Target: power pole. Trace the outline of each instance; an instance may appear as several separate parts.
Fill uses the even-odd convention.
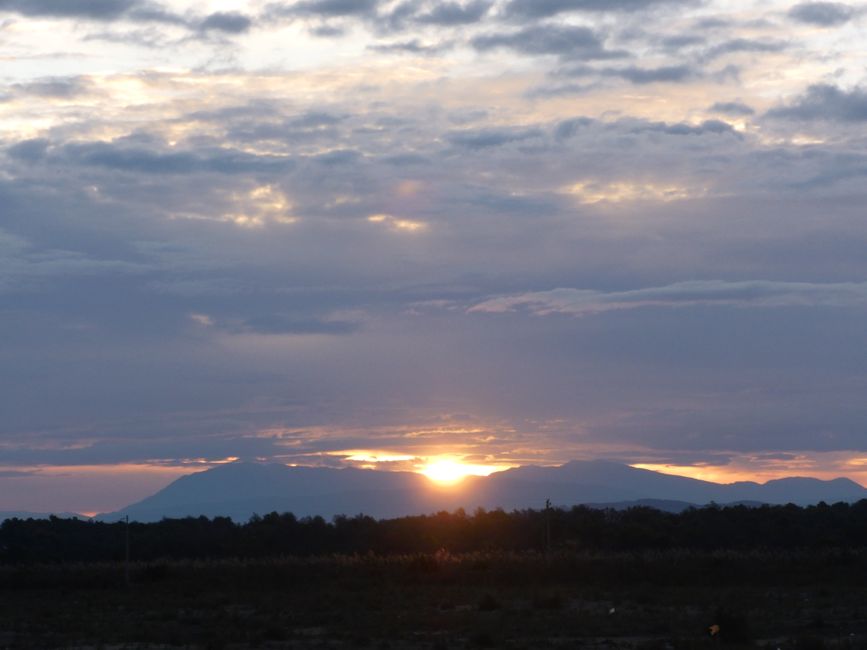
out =
[[[550,558],[551,546],[550,514],[551,510],[551,504],[550,499],[546,499],[545,506],[545,541],[546,557]]]
[[[130,534],[129,517],[128,514],[125,518],[125,583],[128,588],[130,585]]]

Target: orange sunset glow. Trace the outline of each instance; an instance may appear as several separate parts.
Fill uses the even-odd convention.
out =
[[[485,465],[465,463],[455,458],[445,457],[431,460],[418,471],[435,483],[441,485],[456,485],[469,476],[488,476],[494,473],[508,468],[508,466]]]

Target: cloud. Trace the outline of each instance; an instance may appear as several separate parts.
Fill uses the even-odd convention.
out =
[[[188,18],[173,12],[158,4],[145,0],[0,0],[0,13],[7,12],[35,18],[73,19],[106,22],[125,20],[133,22],[148,22],[170,24],[187,27],[191,26]]]
[[[144,274],[151,270],[146,264],[122,259],[112,259],[87,255],[73,250],[36,248],[28,241],[0,230],[0,294],[25,294],[35,291],[43,291],[55,281],[79,278]]]
[[[380,4],[380,0],[305,0],[288,5],[284,3],[273,3],[266,8],[267,13],[286,16],[313,16],[322,17],[371,16],[375,15]]]
[[[576,68],[569,68],[559,71],[560,75],[575,77],[595,76],[624,79],[638,85],[665,82],[681,83],[701,76],[700,71],[688,65],[672,65],[649,68],[635,66],[603,68],[595,68],[588,66],[583,66]]]
[[[565,288],[493,298],[474,305],[468,312],[504,313],[523,308],[536,315],[563,314],[575,316],[588,316],[607,312],[651,308],[679,308],[699,306],[717,306],[770,308],[791,307],[867,307],[867,283],[812,284],[808,283],[761,281],[726,282],[722,281],[688,281],[665,286],[623,291],[606,292]]]
[[[741,53],[766,53],[779,52],[784,50],[788,47],[787,43],[781,41],[769,39],[763,40],[748,38],[735,38],[719,44],[708,49],[705,53],[705,60],[711,60],[728,54]]]
[[[391,52],[424,55],[432,55],[451,48],[454,44],[450,41],[439,43],[426,44],[417,39],[413,39],[404,41],[388,43],[382,43],[370,46],[368,49],[373,51],[387,53]]]
[[[564,59],[581,59],[588,60],[617,58],[627,55],[623,52],[610,51],[605,48],[603,41],[597,33],[587,27],[550,24],[552,25],[536,25],[515,31],[480,35],[473,38],[471,44],[477,51],[486,51],[498,49],[509,49],[522,54],[535,55],[556,55]]]
[[[709,107],[709,111],[736,117],[753,115],[756,112],[749,106],[740,102],[717,102]]]
[[[415,19],[418,23],[445,26],[451,26],[471,24],[479,22],[491,9],[493,2],[486,0],[475,0],[463,5],[456,2],[437,2],[432,9],[424,13],[419,14]]]
[[[740,137],[740,134],[728,123],[720,120],[713,119],[706,120],[698,124],[691,124],[683,122],[674,123],[654,122],[638,122],[631,127],[632,131],[636,133],[649,132],[655,132],[678,136],[715,135],[732,135]]]
[[[32,477],[38,475],[39,470],[0,470],[0,479],[8,479],[21,478]]]
[[[10,87],[16,94],[53,99],[71,99],[85,95],[92,91],[93,87],[91,80],[85,77],[50,77],[38,79],[24,83],[15,84]]]
[[[677,34],[679,35],[665,37],[660,42],[665,49],[671,51],[677,51],[683,48],[706,44],[706,38],[702,36],[687,34]]]
[[[683,5],[692,4],[689,0],[510,0],[505,6],[503,12],[507,17],[515,19],[535,19],[551,17],[562,13],[583,11],[588,12],[633,12],[646,10],[669,4],[679,4]]]
[[[543,133],[538,129],[484,129],[482,130],[468,130],[454,131],[445,135],[448,141],[455,145],[470,149],[483,149],[502,146],[506,144],[523,141],[528,139],[540,137]]]
[[[685,200],[702,196],[708,190],[700,187],[694,188],[673,184],[630,182],[616,181],[612,182],[598,181],[582,181],[563,188],[564,193],[575,196],[582,204],[610,204],[645,202],[669,202]]]
[[[673,66],[664,66],[656,68],[641,68],[632,66],[625,68],[613,70],[612,74],[623,78],[637,84],[643,84],[661,82],[682,82],[697,76],[696,70],[689,66],[685,65],[675,65]]]
[[[287,170],[294,166],[294,161],[286,157],[271,155],[257,155],[226,148],[216,148],[204,151],[169,151],[128,145],[123,143],[91,142],[71,143],[49,149],[41,140],[38,145],[20,143],[7,150],[13,156],[28,152],[32,154],[41,149],[50,153],[44,159],[50,163],[81,164],[134,173],[159,174],[188,174],[198,172],[214,172],[228,174],[242,172]]]
[[[241,108],[241,115],[235,116],[232,111],[222,112],[212,115],[203,114],[201,119],[217,124],[225,125],[226,133],[232,140],[246,143],[260,141],[291,142],[297,145],[302,143],[331,142],[339,139],[341,135],[340,126],[345,119],[343,115],[332,114],[324,111],[312,111],[287,118],[278,114],[256,114],[248,108]],[[233,120],[233,116],[240,119]],[[250,113],[245,115],[246,110]]]
[[[232,34],[238,34],[248,31],[252,25],[252,19],[245,15],[237,12],[217,12],[211,14],[201,21],[198,28],[203,31],[219,31]]]
[[[855,14],[854,8],[847,4],[831,2],[805,2],[792,6],[788,12],[788,16],[795,21],[825,27],[832,27],[844,24],[851,20]]]
[[[146,6],[141,0],[0,0],[0,11],[12,12],[27,16],[42,17],[77,18],[96,20],[115,20],[127,14],[131,9]]]
[[[134,22],[147,22],[160,23],[182,27],[191,28],[195,28],[196,22],[194,17],[178,14],[171,11],[159,5],[153,4],[142,0],[130,11],[124,17]]]
[[[104,23],[122,21],[134,23],[151,23],[171,25],[205,33],[215,31],[230,34],[239,34],[248,31],[252,24],[252,18],[237,12],[218,12],[202,17],[191,14],[180,14],[148,0],[0,0],[0,13],[7,12],[35,18],[73,19],[95,21]],[[142,45],[153,47],[161,42],[158,34],[141,34],[119,35],[112,32],[88,37],[127,43],[136,42]]]
[[[558,140],[563,140],[574,136],[583,128],[595,124],[595,120],[585,117],[580,117],[561,121],[554,127],[554,137]]]
[[[353,19],[362,21],[376,32],[385,33],[402,31],[412,27],[429,27],[452,28],[479,23],[487,16],[494,5],[493,0],[479,0],[434,2],[422,0],[408,0],[391,4],[380,0],[305,0],[294,4],[272,3],[266,6],[264,15],[280,18],[318,19],[324,21]],[[307,27],[322,37],[342,34],[342,28],[326,21]],[[388,51],[389,47],[386,45],[372,48],[381,51]]]
[[[30,139],[15,144],[6,149],[6,154],[12,158],[26,162],[33,163],[44,158],[51,142],[46,139]]]
[[[245,319],[236,329],[237,332],[279,335],[347,335],[357,332],[361,329],[361,324],[355,321],[341,320],[327,320],[307,318],[301,318],[278,314],[269,314]]]
[[[830,84],[816,84],[809,87],[805,94],[795,99],[787,105],[777,107],[768,111],[765,115],[775,118],[809,121],[816,120],[834,121],[846,123],[854,123],[867,121],[867,91],[857,87],[847,91]]]

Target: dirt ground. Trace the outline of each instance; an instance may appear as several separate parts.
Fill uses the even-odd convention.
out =
[[[0,648],[427,648],[564,648],[633,649],[752,647],[810,650],[824,648],[867,648],[867,558],[861,554],[694,554],[673,552],[638,555],[505,555],[368,557],[133,564],[130,584],[126,586],[123,565],[0,567]]]

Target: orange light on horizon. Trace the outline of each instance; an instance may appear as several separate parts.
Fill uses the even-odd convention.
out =
[[[837,461],[825,464],[815,462],[811,459],[799,459],[778,464],[770,463],[759,464],[734,462],[728,465],[685,465],[662,463],[635,463],[630,466],[640,469],[644,469],[670,475],[680,476],[722,484],[744,481],[763,483],[772,480],[794,477],[810,477],[822,480],[829,480],[844,477],[867,486],[867,473],[852,465],[851,461],[844,462],[842,467]]]
[[[496,472],[506,470],[509,466],[484,465],[464,463],[459,459],[447,457],[431,460],[418,471],[436,484],[445,486],[456,485],[469,476],[488,476]]]

